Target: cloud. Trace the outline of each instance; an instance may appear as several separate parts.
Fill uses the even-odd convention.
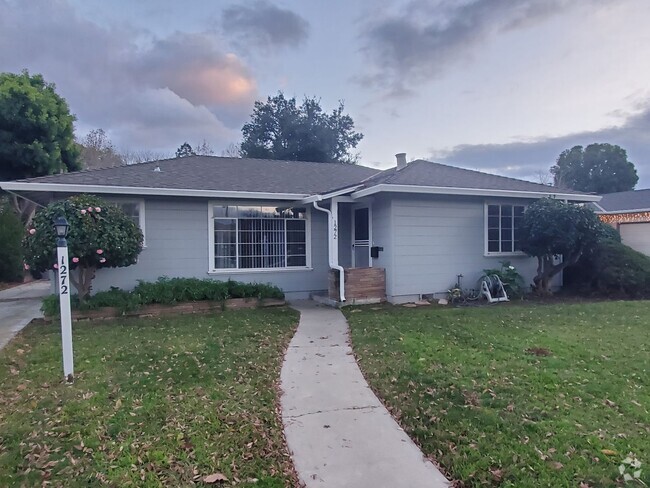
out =
[[[244,47],[252,44],[259,48],[288,47],[297,45],[305,41],[308,36],[309,24],[305,19],[290,10],[280,8],[265,0],[259,0],[250,5],[236,5],[226,8],[222,14],[221,24],[224,33],[235,38],[235,42]]]
[[[249,113],[257,94],[255,79],[241,60],[232,54],[226,53],[214,38],[207,34],[175,34],[166,38],[157,38],[148,33],[123,24],[119,26],[101,26],[79,16],[69,3],[63,0],[36,0],[28,2],[0,0],[0,71],[18,72],[25,67],[34,73],[42,73],[46,80],[56,83],[58,92],[65,97],[79,121],[78,126],[87,129],[101,127],[108,131],[117,146],[168,151],[184,141],[199,141],[204,138],[215,146],[225,145],[238,137],[239,128]]]
[[[628,117],[621,126],[605,128],[600,130],[547,138],[501,144],[460,145],[446,151],[432,151],[432,159],[436,161],[530,180],[537,180],[540,173],[547,173],[561,152],[576,145],[586,146],[592,143],[607,143],[616,144],[627,150],[629,160],[635,164],[640,178],[638,188],[650,188],[650,101],[637,113]]]
[[[588,3],[604,3],[609,0],[415,0],[400,6],[399,11],[380,16],[367,22],[362,34],[363,50],[371,62],[371,70],[360,79],[365,84],[387,89],[395,96],[410,95],[412,87],[425,80],[440,76],[451,66],[469,58],[482,43],[501,32],[518,29],[541,22],[576,5]]]

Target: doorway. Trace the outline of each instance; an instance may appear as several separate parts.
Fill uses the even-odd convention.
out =
[[[371,232],[370,223],[370,207],[360,207],[354,208],[353,212],[352,233],[353,231],[352,242],[352,268],[367,268],[372,266],[370,255]]]

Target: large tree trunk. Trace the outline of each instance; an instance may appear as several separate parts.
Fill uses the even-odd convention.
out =
[[[96,267],[83,267],[79,266],[76,270],[76,277],[74,273],[70,273],[70,280],[77,290],[79,299],[82,302],[86,300],[90,295],[92,288],[92,281],[95,277]]]
[[[535,292],[541,295],[551,295],[551,279],[568,266],[576,263],[583,253],[581,249],[570,255],[557,264],[553,264],[553,256],[550,255],[537,257],[538,261],[537,274],[533,279]]]

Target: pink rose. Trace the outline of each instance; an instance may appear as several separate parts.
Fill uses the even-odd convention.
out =
[[[88,207],[88,212],[92,212],[93,211],[93,207]]]
[[[101,213],[101,207],[95,207],[95,211],[99,213],[100,211]]]
[[[55,263],[53,266],[54,269],[58,269],[59,266],[57,266],[59,265]]]
[[[77,263],[79,262],[79,258],[77,257],[73,257],[72,260],[73,263]]]
[[[85,209],[83,209],[79,212],[83,215],[85,215],[87,212],[87,210]]]
[[[32,229],[29,230],[29,234],[32,235],[34,235],[36,232],[36,230],[32,228]]]
[[[103,254],[103,250],[101,249],[97,249],[96,253],[99,255]]]
[[[25,270],[29,270],[30,268],[30,266],[26,263],[24,263],[24,268]]]
[[[101,263],[105,263],[106,261],[106,259],[104,258],[102,258],[98,261]]]

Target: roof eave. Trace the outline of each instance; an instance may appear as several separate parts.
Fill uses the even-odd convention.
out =
[[[640,208],[638,209],[630,209],[618,210],[608,211],[604,210],[594,212],[600,215],[624,214],[634,213],[645,212],[650,212],[650,208]]]
[[[516,190],[505,190],[473,188],[443,187],[410,185],[380,184],[368,188],[362,189],[351,194],[352,198],[357,199],[374,194],[382,192],[414,193],[421,194],[461,195],[471,196],[537,198],[550,197],[574,201],[589,202],[598,202],[602,197],[598,195],[564,193],[551,191],[547,192],[539,192]]]
[[[115,194],[149,196],[160,196],[222,198],[240,198],[274,200],[300,200],[310,195],[302,193],[283,193],[215,190],[181,189],[121,186],[42,183],[32,182],[9,181],[0,183],[0,189],[16,191],[71,193]]]

